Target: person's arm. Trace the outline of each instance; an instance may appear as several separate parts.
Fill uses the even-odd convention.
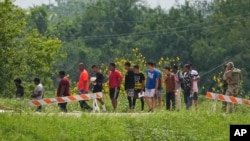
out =
[[[34,98],[38,97],[42,95],[42,91],[40,90],[39,90],[36,95],[34,92],[34,95],[33,93],[31,97]]]
[[[174,88],[174,92],[176,92],[176,86],[175,77],[172,73],[172,81],[174,85],[173,84]]]
[[[192,94],[193,90],[193,85],[194,81],[192,76],[190,76],[191,82],[191,89],[190,91]]]
[[[157,71],[156,75],[156,79],[155,92],[156,94],[158,91],[159,83],[160,79],[160,75]]]
[[[159,78],[156,78],[155,93],[159,92],[158,91],[159,81]]]
[[[42,91],[38,91],[36,98],[37,97],[38,97],[42,95]]]
[[[99,77],[97,84],[100,85],[102,85],[103,81],[104,83],[104,78],[103,74],[100,74]]]
[[[228,72],[224,72],[223,76],[223,80],[227,81],[225,80],[227,80],[226,73]]]
[[[21,97],[25,96],[24,95],[24,87],[21,87],[20,94]]]
[[[87,87],[87,80],[83,80],[83,87],[84,85],[83,90],[85,91]]]
[[[87,83],[88,79],[89,79],[87,74],[84,73],[83,77],[82,75],[81,81],[83,81],[83,90],[81,91],[87,92],[85,91],[87,87]]]
[[[118,73],[118,81],[119,87],[121,85],[123,78],[122,74],[118,72],[117,75]]]
[[[195,81],[200,81],[200,76],[198,74],[194,80]]]
[[[142,73],[141,77],[142,75],[142,82],[141,91],[142,93],[145,87],[145,77]]]
[[[23,87],[18,87],[16,93],[16,97],[22,97],[24,95],[24,91]]]
[[[63,81],[65,80],[62,80],[61,87],[60,88],[60,92],[58,96],[61,97],[63,97],[66,90],[66,85],[67,83]]]

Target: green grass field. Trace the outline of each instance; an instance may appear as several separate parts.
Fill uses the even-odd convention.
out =
[[[74,111],[80,111],[78,103],[71,103],[68,105],[69,113],[63,114],[60,113],[56,105],[52,105],[44,106],[44,112],[40,114],[33,112],[35,107],[29,107],[27,104],[28,100],[0,99],[0,104],[9,107],[16,109],[20,109],[13,113],[0,113],[0,141],[47,141],[51,140],[62,141],[74,141],[78,140],[85,141],[149,141],[222,141],[229,141],[229,124],[250,124],[250,108],[246,106],[237,105],[234,114],[226,115],[221,112],[221,103],[217,102],[217,112],[211,112],[212,100],[208,100],[203,97],[200,97],[200,102],[199,109],[197,112],[193,109],[188,111],[183,108],[181,111],[156,111],[153,113],[147,113],[147,107],[143,113],[139,111],[140,101],[137,102],[137,112],[133,113],[127,113],[127,102],[125,96],[119,96],[119,104],[118,113],[92,114],[87,112],[83,112],[80,117],[70,113]],[[111,111],[110,101],[105,97],[107,108]]]

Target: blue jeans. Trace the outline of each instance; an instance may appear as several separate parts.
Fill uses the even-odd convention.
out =
[[[184,90],[184,101],[186,105],[186,109],[189,109],[192,105],[192,98],[190,96],[191,92],[190,94],[190,90]]]

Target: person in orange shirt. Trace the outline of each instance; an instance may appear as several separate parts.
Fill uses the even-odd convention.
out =
[[[85,65],[82,63],[80,63],[78,67],[79,67],[80,73],[81,71],[78,83],[78,92],[79,96],[81,94],[87,94],[89,90],[89,76],[87,70],[85,69]],[[79,101],[81,109],[84,111],[86,109],[90,111],[93,109],[85,102],[87,101],[82,100],[80,101]]]

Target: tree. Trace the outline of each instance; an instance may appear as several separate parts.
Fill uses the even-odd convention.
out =
[[[6,1],[0,4],[0,14],[1,12],[0,20],[2,24],[0,28],[0,55],[0,76],[1,78],[0,83],[2,84],[0,88],[1,93],[5,96],[10,96],[14,94],[14,86],[13,82],[14,78],[19,77],[23,79],[26,84],[27,88],[26,90],[27,94],[30,92],[29,86],[34,83],[32,81],[34,77],[41,77],[46,86],[52,84],[51,77],[47,77],[54,75],[52,68],[55,62],[54,58],[59,57],[57,53],[60,48],[60,41],[56,39],[51,39],[40,35],[37,30],[27,30],[25,27],[25,11],[13,5],[10,0],[6,0]]]

